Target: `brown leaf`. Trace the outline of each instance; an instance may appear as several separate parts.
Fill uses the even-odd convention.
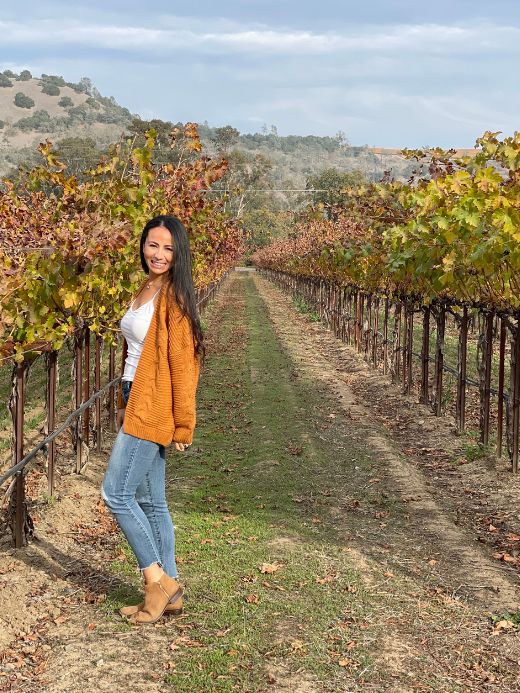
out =
[[[276,563],[268,564],[270,563],[263,563],[259,568],[260,572],[264,574],[271,574],[276,572],[282,568],[283,566],[282,564]]]
[[[258,595],[254,594],[250,594],[245,597],[245,601],[248,603],[252,604],[256,604],[260,602]]]
[[[291,642],[291,649],[295,651],[301,651],[304,649],[305,645],[303,641],[299,640],[295,640]]]
[[[316,581],[317,584],[327,584],[332,582],[337,578],[337,574],[327,574],[322,578],[316,577],[315,581]]]
[[[497,631],[510,629],[515,627],[515,626],[514,622],[504,619],[505,620],[498,621],[495,625],[495,630],[498,630]]]

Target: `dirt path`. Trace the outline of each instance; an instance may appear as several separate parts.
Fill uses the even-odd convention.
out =
[[[7,649],[0,666],[0,690],[65,692],[131,689],[138,691],[280,691],[308,693],[327,691],[519,691],[520,634],[493,626],[489,615],[518,611],[518,580],[507,564],[494,560],[474,529],[496,503],[491,493],[485,494],[486,510],[469,510],[479,497],[467,465],[455,474],[449,466],[432,475],[431,452],[459,445],[452,435],[439,436],[434,418],[398,393],[387,381],[368,372],[362,360],[320,325],[313,324],[296,311],[291,300],[261,276],[233,274],[208,314],[209,356],[200,390],[198,431],[195,446],[188,456],[169,455],[169,498],[178,531],[179,562],[190,596],[186,616],[145,629],[133,629],[113,614],[116,607],[139,596],[139,581],[127,548],[97,500],[107,453],[91,462],[84,477],[63,477],[62,500],[39,510],[36,542],[23,551],[6,550],[0,556],[1,644]],[[456,487],[468,488],[464,505],[457,505]],[[481,474],[482,488],[491,483],[493,470]],[[411,451],[425,450],[423,462]]]

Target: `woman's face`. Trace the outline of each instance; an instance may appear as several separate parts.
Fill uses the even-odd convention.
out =
[[[150,230],[144,243],[143,250],[145,260],[149,270],[150,279],[164,275],[166,275],[173,263],[173,242],[171,233],[166,227],[155,227]]]

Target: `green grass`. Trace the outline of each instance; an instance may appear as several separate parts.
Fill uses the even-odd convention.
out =
[[[297,296],[293,296],[293,304],[297,310],[310,320],[312,322],[320,322],[321,319],[319,313],[314,309],[312,305],[307,302],[304,298]]]

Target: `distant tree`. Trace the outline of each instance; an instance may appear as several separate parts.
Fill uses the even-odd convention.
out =
[[[68,124],[72,124],[75,122],[81,122],[90,123],[95,122],[96,116],[84,103],[69,109],[68,112],[70,123]]]
[[[181,123],[174,124],[169,121],[163,121],[159,119],[153,119],[149,121],[134,118],[128,128],[129,133],[135,136],[136,140],[135,142],[136,146],[140,146],[144,143],[146,131],[153,129],[157,132],[154,154],[154,164],[176,163],[178,159],[178,153],[171,148],[171,133],[176,127],[183,128]],[[182,140],[182,134],[178,137]]]
[[[43,110],[37,110],[32,116],[21,119],[16,122],[15,126],[22,131],[27,131],[34,130],[42,132],[50,132],[53,128],[52,119],[47,111],[42,109]]]
[[[92,95],[93,89],[94,89],[92,81],[88,78],[86,77],[82,77],[79,82],[78,85],[83,92],[89,95]]]
[[[52,96],[59,96],[60,94],[60,90],[58,86],[53,83],[49,82],[44,82],[42,86],[42,93]]]
[[[231,194],[229,207],[233,215],[237,218],[241,218],[245,211],[264,205],[265,194],[256,192],[272,188],[272,182],[270,174],[273,165],[271,160],[262,153],[252,154],[244,150],[236,149],[227,154],[229,169],[221,181],[221,185],[229,190]]]
[[[58,105],[64,108],[68,108],[73,106],[74,105],[72,99],[68,96],[64,96],[58,101]]]
[[[26,69],[27,70],[23,70],[17,78],[17,81],[27,81],[31,79],[32,79],[32,75],[30,71]]]
[[[261,207],[251,209],[245,212],[243,218],[243,225],[248,233],[248,238],[247,245],[253,248],[261,247],[270,243],[274,238],[282,236],[286,231],[289,225],[286,211],[276,211],[260,206]]]
[[[215,129],[212,138],[215,145],[219,151],[226,152],[232,148],[237,142],[240,136],[240,132],[235,128],[229,125]]]
[[[16,79],[17,77],[17,75],[12,71],[8,69],[7,69],[2,73],[7,77],[12,79]]]
[[[31,109],[35,104],[33,99],[21,92],[19,92],[15,95],[14,102],[17,107]]]
[[[311,193],[309,201],[315,205],[319,204],[323,205],[327,217],[333,219],[337,217],[337,209],[342,207],[346,203],[345,189],[351,186],[366,183],[366,179],[362,172],[358,170],[354,170],[349,172],[342,172],[335,168],[328,168],[318,174],[307,176],[306,189],[316,191]]]
[[[41,81],[49,84],[53,84],[57,86],[65,86],[67,84],[62,76],[54,75],[48,75],[43,73],[41,77]]]
[[[85,104],[86,103],[96,110],[100,108],[100,103],[93,97],[89,97],[85,100]]]
[[[0,87],[11,87],[13,84],[9,77],[2,73],[0,73]]]
[[[84,138],[78,137],[68,137],[59,141],[56,146],[56,153],[59,160],[66,164],[68,172],[79,175],[87,170],[96,166],[100,159],[102,153],[97,147],[95,140],[88,137]]]

